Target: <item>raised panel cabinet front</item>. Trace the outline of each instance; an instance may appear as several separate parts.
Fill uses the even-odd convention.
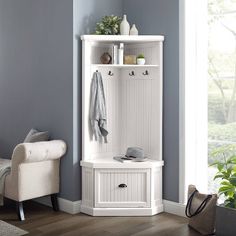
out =
[[[95,169],[95,207],[118,207],[122,208],[139,207],[150,207],[150,169]]]

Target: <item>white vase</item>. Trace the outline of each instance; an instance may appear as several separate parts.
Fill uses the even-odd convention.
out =
[[[145,58],[137,58],[137,64],[140,65],[145,65]]]
[[[138,31],[135,25],[136,24],[133,24],[130,30],[130,35],[138,35]]]
[[[123,35],[129,35],[130,30],[130,26],[127,20],[126,14],[125,16],[124,14],[123,19],[120,25],[120,34]]]

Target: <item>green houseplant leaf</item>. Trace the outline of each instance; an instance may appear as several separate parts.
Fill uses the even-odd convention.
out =
[[[120,17],[112,15],[108,16],[106,16],[102,17],[101,21],[96,24],[95,34],[100,35],[118,35],[120,32],[120,24],[122,19]]]
[[[139,58],[145,58],[144,54],[140,54],[136,57]]]
[[[211,153],[211,157],[215,158],[214,162],[209,166],[215,166],[218,170],[214,177],[214,180],[218,179],[222,179],[221,183],[220,181],[220,186],[218,190],[219,195],[224,195],[225,199],[224,206],[229,207],[236,208],[236,154],[235,156],[236,150],[236,145],[232,144],[230,145],[222,146],[218,148],[217,148]]]

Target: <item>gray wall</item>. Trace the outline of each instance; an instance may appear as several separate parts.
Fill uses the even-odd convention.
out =
[[[81,155],[81,116],[78,117],[79,128],[78,133],[78,155],[73,155],[73,38],[79,35],[92,33],[95,27],[95,23],[104,15],[114,14],[119,16],[126,12],[130,23],[135,23],[141,34],[164,34],[166,38],[164,46],[164,156],[165,163],[164,172],[164,198],[169,200],[178,201],[178,178],[179,174],[178,165],[179,161],[178,156],[178,102],[179,98],[178,89],[179,78],[178,73],[178,39],[179,35],[178,28],[178,0],[86,0],[74,0],[78,12],[73,16],[73,0],[0,0],[0,116],[0,156],[9,158],[15,145],[23,140],[29,129],[33,127],[43,130],[49,130],[53,138],[62,138],[67,142],[69,147],[67,155],[63,158],[61,168],[61,197],[74,201],[80,199],[80,174],[79,162]],[[81,115],[81,43],[78,39],[76,61],[78,68],[78,111]],[[73,33],[73,18],[76,30]]]
[[[124,0],[124,13],[127,13],[129,23],[135,23],[138,29],[140,34],[162,34],[165,36],[164,49],[164,126],[164,154],[163,152],[165,162],[164,171],[164,199],[178,202],[179,196],[179,0]]]
[[[123,13],[123,1],[125,0],[86,0],[88,1],[80,0],[75,0],[78,8],[78,12],[77,19],[75,23],[77,28],[77,32],[75,32],[79,35],[88,34],[93,34],[95,31],[96,22],[98,22],[103,16],[108,15],[112,15],[112,14],[121,16]]]
[[[82,86],[81,81],[82,83],[82,57],[81,59],[82,53],[82,44],[80,38],[81,35],[86,34],[90,34],[94,33],[96,24],[104,15],[112,15],[110,14],[118,15],[122,15],[123,4],[123,0],[87,0],[86,2],[83,0],[75,0],[74,8],[76,6],[76,10],[74,13],[74,22],[75,26],[74,33],[74,38],[79,38],[74,46],[74,54],[75,52],[74,59],[75,66],[78,66],[78,74],[75,79],[78,79],[78,139],[78,157],[75,157],[74,164],[74,182],[77,183],[78,195],[77,200],[81,198],[81,181],[77,181],[81,179],[81,170],[79,166],[80,157],[82,156],[82,151],[81,147],[82,139],[82,126],[81,128],[82,120],[81,114],[82,106],[82,92],[81,90]]]
[[[29,130],[33,127],[43,130],[49,130],[53,138],[58,139],[64,139],[68,144],[69,148],[66,156],[63,158],[61,168],[61,197],[71,200],[78,198],[75,194],[72,170],[72,120],[73,102],[72,98],[73,78],[73,47],[72,43],[73,37],[73,0],[0,0],[0,156],[10,158],[12,152],[15,145],[23,140]]]

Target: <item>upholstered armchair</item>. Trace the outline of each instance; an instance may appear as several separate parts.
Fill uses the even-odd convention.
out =
[[[51,199],[53,208],[56,212],[58,210],[57,195],[59,191],[59,180],[60,182],[59,172],[60,158],[65,154],[66,150],[66,145],[64,141],[58,140],[41,142],[31,143],[23,143],[16,146],[13,152],[11,163],[11,170],[10,174],[6,176],[5,183],[5,188],[4,197],[11,199],[17,202],[17,210],[18,216],[20,220],[24,220],[23,201],[40,197],[48,195],[51,195]]]

